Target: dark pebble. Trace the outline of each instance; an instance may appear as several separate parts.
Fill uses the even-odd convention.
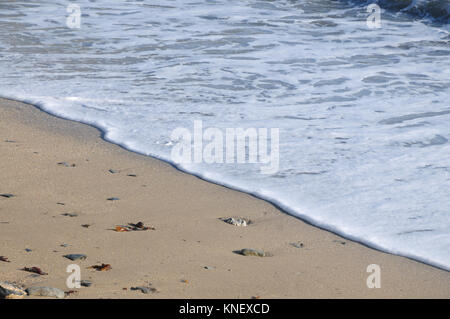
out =
[[[155,288],[149,287],[137,286],[139,287],[132,287],[129,289],[134,290],[138,290],[145,294],[147,294],[151,292],[153,293],[157,291]]]
[[[304,244],[300,242],[292,242],[294,243],[290,243],[290,245],[296,248],[303,248],[304,246]]]
[[[62,256],[73,261],[78,260],[84,260],[88,257],[84,254],[70,254]]]
[[[66,162],[59,162],[58,165],[61,165],[65,167],[76,167],[76,165],[74,164],[69,164]]]
[[[92,282],[88,280],[81,280],[80,283],[81,286],[86,287],[90,287],[92,284]]]
[[[72,217],[76,217],[79,215],[75,213],[64,213],[60,215],[65,216]]]

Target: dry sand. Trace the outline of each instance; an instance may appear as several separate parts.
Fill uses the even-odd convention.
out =
[[[207,182],[179,171],[164,162],[130,152],[102,140],[97,129],[82,124],[53,117],[29,105],[0,99],[0,193],[11,193],[17,196],[10,198],[0,197],[0,256],[8,257],[11,262],[0,262],[0,281],[12,281],[27,286],[51,286],[66,290],[67,266],[75,262],[81,266],[82,278],[94,282],[90,288],[81,287],[71,298],[250,298],[256,296],[263,298],[432,298],[450,298],[450,276],[448,272],[405,258],[377,251],[307,224],[282,212],[269,203],[246,194]],[[378,264],[381,268],[381,288],[369,289],[366,284],[368,264]],[[139,222],[154,226],[156,230],[129,232],[114,232],[115,226]],[[243,216],[255,222],[248,227],[235,227],[218,219],[226,216]],[[272,257],[245,257],[232,252],[243,248],[257,248],[272,253]],[[71,253],[82,253],[88,256],[85,261],[73,262],[61,256]],[[38,277],[19,268],[38,266],[49,275]],[[105,273],[86,268],[99,263],[109,263],[113,268]],[[157,293],[144,294],[129,287],[149,285],[157,289]],[[291,242],[303,242],[303,248],[292,247]],[[63,216],[64,213],[77,213],[76,217]],[[107,201],[112,197],[119,197],[119,201]],[[57,164],[67,162],[69,167]],[[114,175],[109,169],[118,170]],[[86,229],[83,224],[92,225]]]

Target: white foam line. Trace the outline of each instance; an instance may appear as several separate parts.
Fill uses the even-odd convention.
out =
[[[0,95],[1,98],[9,99],[29,104],[34,106],[47,113],[66,120],[69,120],[93,126],[102,132],[102,139],[108,142],[116,145],[135,153],[152,157],[167,163],[179,170],[197,177],[206,181],[245,193],[249,194],[272,204],[289,215],[296,217],[314,226],[324,230],[329,231],[342,237],[349,240],[360,243],[368,247],[384,252],[408,258],[448,271],[450,271],[450,267],[446,265],[414,254],[402,253],[401,251],[393,250],[364,239],[352,235],[331,224],[324,222],[312,217],[305,212],[302,212],[286,204],[274,197],[266,195],[256,191],[250,191],[244,187],[232,182],[221,181],[214,178],[208,177],[201,173],[183,167],[172,162],[166,157],[151,153],[145,153],[121,143],[108,138],[108,129],[93,121],[80,121],[73,118],[60,116],[52,112],[45,104],[33,99],[9,95]]]

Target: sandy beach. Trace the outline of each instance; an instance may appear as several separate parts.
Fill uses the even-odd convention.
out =
[[[14,282],[25,287],[44,286],[77,291],[66,298],[368,298],[450,298],[450,276],[448,272],[405,258],[377,251],[307,224],[282,212],[269,203],[249,195],[207,182],[177,170],[167,163],[131,152],[101,139],[101,132],[90,126],[53,117],[30,105],[8,100],[0,100],[0,193],[13,195],[0,197],[0,254],[10,262],[0,260],[0,281]],[[81,278],[93,282],[90,287],[68,289],[66,266],[77,263],[81,269]],[[381,288],[367,288],[367,267],[375,263],[381,268]],[[220,218],[233,216],[247,218],[253,222],[247,227],[238,227],[223,222]],[[140,222],[154,228],[144,231],[117,231],[116,227]],[[233,252],[244,248],[260,249],[268,253],[268,257],[243,256]],[[21,270],[25,267],[38,267],[48,275],[38,275]],[[69,261],[65,254],[86,254],[86,260]],[[112,266],[109,271],[98,271],[88,267],[104,263]],[[138,286],[154,287],[148,294],[130,288]]]

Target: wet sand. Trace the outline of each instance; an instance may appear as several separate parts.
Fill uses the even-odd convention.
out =
[[[15,282],[24,286],[47,286],[78,291],[66,298],[375,298],[450,298],[450,276],[448,272],[405,258],[377,251],[307,224],[282,212],[271,204],[247,194],[216,185],[179,171],[164,162],[128,151],[102,140],[99,130],[86,125],[53,117],[32,106],[0,98],[0,194],[14,194],[12,198],[0,197],[0,256],[6,256],[10,262],[0,262],[0,281]],[[92,281],[92,286],[72,290],[66,287],[66,266],[77,263],[81,268],[81,279]],[[366,267],[374,263],[381,267],[381,288],[368,289]],[[155,230],[120,232],[115,231],[115,226],[138,222],[153,226]],[[218,219],[230,216],[249,218],[253,223],[247,227],[236,227]],[[271,257],[247,257],[233,252],[244,248],[260,249],[270,253]],[[40,268],[49,275],[36,275],[19,269],[34,266]],[[73,262],[62,256],[68,254],[87,254],[87,259]],[[157,291],[146,294],[129,289],[138,286],[154,287]],[[106,272],[87,268],[101,263],[110,264],[112,268]]]

